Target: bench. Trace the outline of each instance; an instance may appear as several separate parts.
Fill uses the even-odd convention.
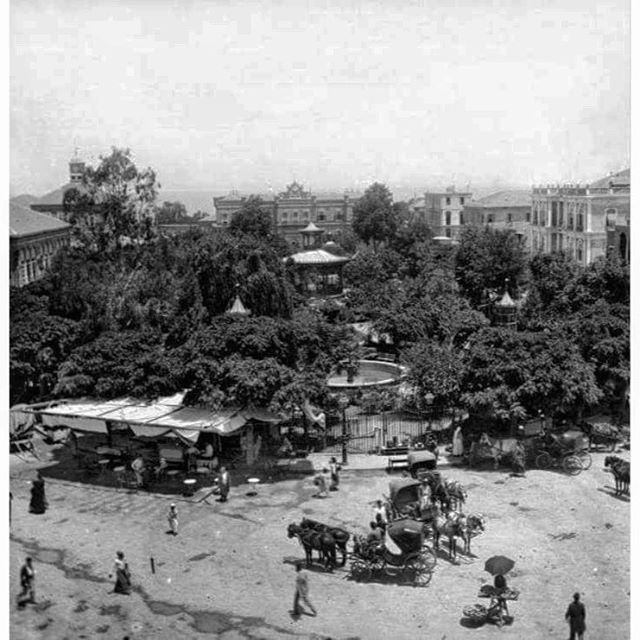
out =
[[[405,455],[398,455],[394,456],[389,456],[388,460],[387,469],[390,470],[397,468],[404,468],[408,467],[408,457]]]

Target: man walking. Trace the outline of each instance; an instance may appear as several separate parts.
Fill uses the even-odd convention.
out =
[[[586,615],[584,604],[580,602],[580,595],[577,591],[573,596],[573,601],[568,607],[565,618],[570,624],[570,640],[576,640],[577,635],[578,640],[582,640],[586,627],[585,623]]]
[[[308,595],[308,579],[307,572],[303,568],[302,562],[296,562],[296,586],[293,609],[293,615],[297,617],[301,615],[300,600],[312,611],[312,615],[316,617],[317,613],[315,608],[309,600]]]
[[[25,560],[25,564],[21,567],[20,574],[20,581],[22,590],[18,597],[18,603],[23,604],[27,602],[35,603],[35,571],[32,565],[32,559],[28,556]]]
[[[176,504],[172,503],[169,510],[168,516],[168,520],[170,528],[171,533],[176,537],[178,533],[178,516],[176,508]]]
[[[230,480],[228,470],[227,472],[226,467],[222,466],[220,470],[219,482],[220,502],[225,502],[227,501],[230,488]]]

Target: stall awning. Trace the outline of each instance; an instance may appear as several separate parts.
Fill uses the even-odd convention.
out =
[[[184,393],[166,398],[162,398],[152,403],[142,403],[129,398],[104,402],[71,402],[36,410],[45,426],[63,426],[78,430],[102,433],[107,433],[106,421],[125,424],[131,428],[136,436],[153,437],[176,435],[191,441],[196,440],[200,432],[215,433],[222,436],[227,436],[235,433],[251,420],[275,424],[282,421],[282,417],[263,408],[231,408],[214,411],[202,408],[180,406]]]

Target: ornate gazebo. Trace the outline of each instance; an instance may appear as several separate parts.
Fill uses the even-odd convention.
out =
[[[349,257],[336,256],[323,249],[314,249],[296,253],[284,259],[292,263],[294,275],[294,284],[297,290],[304,295],[311,296],[328,296],[341,294],[343,290],[343,280],[342,271],[345,264],[350,261]]]

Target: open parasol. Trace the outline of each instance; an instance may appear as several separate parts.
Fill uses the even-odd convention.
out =
[[[493,556],[485,562],[485,571],[486,571],[493,575],[503,575],[509,572],[515,565],[516,562],[505,556],[497,555],[499,556]]]

